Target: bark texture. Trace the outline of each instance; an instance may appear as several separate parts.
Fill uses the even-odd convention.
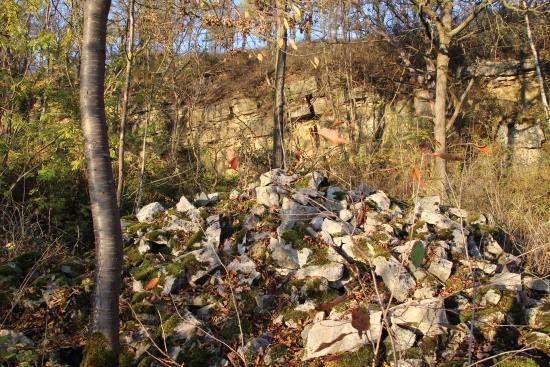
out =
[[[119,349],[119,295],[121,283],[122,251],[122,237],[119,212],[117,205],[115,188],[110,158],[105,114],[104,95],[105,50],[107,21],[111,0],[86,0],[84,8],[84,21],[80,81],[80,107],[92,214],[95,239],[96,258],[95,279],[90,328],[92,332],[102,332],[107,338],[109,347],[116,359]]]

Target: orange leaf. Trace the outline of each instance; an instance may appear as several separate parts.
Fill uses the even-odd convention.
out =
[[[494,150],[486,146],[478,145],[471,143],[470,145],[475,148],[485,153],[487,153]]]
[[[340,303],[344,301],[348,298],[346,293],[343,295],[339,296],[329,301],[317,306],[314,308],[318,311],[327,311],[329,310]]]
[[[228,163],[228,169],[234,169],[234,170],[238,168],[238,159],[237,157],[233,157]]]
[[[419,170],[415,167],[413,165],[413,171],[412,175],[415,180],[419,181],[420,187],[424,187],[426,186],[424,182],[423,182],[421,178],[421,174]]]
[[[436,152],[432,153],[429,153],[427,154],[432,155],[442,159],[453,161],[464,161],[464,157],[456,154],[441,152]]]
[[[324,138],[330,141],[332,144],[337,145],[344,143],[348,143],[350,142],[346,139],[342,137],[340,137],[338,132],[334,130],[326,128],[323,128],[319,130],[318,134]]]
[[[149,290],[153,288],[154,288],[160,279],[161,278],[157,277],[150,280],[144,287],[145,290]]]
[[[303,153],[302,151],[297,151],[295,154],[295,159],[298,161],[300,161]]]
[[[352,323],[351,323],[354,328],[358,330],[360,339],[362,336],[362,332],[369,330],[371,325],[370,322],[370,314],[368,310],[359,306],[352,311]]]

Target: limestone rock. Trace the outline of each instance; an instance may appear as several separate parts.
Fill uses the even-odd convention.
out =
[[[376,268],[375,273],[380,276],[381,276],[391,293],[392,291],[395,299],[401,302],[405,300],[408,296],[409,292],[413,289],[416,284],[416,282],[411,274],[407,270],[404,264],[399,263],[396,259],[392,257],[389,259],[379,256],[372,261]]]
[[[148,223],[153,222],[157,215],[162,212],[165,211],[164,207],[159,203],[158,202],[154,202],[147,205],[141,208],[139,212],[136,215],[137,219],[142,223]]]

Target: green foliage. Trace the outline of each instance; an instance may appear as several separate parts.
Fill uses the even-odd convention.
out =
[[[420,267],[422,264],[424,258],[425,250],[423,242],[419,241],[415,241],[411,250],[410,254],[410,258],[415,267]]]

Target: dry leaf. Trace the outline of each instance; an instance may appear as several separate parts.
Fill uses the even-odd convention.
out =
[[[290,27],[287,19],[285,18],[283,18],[283,22],[284,22],[285,29],[290,30]]]
[[[247,9],[244,13],[245,20],[246,19],[250,19],[250,13]]]
[[[159,282],[160,278],[158,277],[150,280],[144,287],[145,290],[149,290],[155,287],[158,282]]]
[[[294,14],[294,18],[297,23],[301,18],[301,9],[294,4],[292,6]]]
[[[414,179],[419,182],[420,187],[424,187],[426,186],[425,184],[422,180],[420,171],[415,167],[413,165],[413,174],[412,172],[413,179]]]
[[[260,62],[263,61],[263,56],[260,52],[257,56],[257,57]]]
[[[281,48],[284,46],[284,40],[283,38],[279,38],[278,40],[277,38],[277,45],[280,49]]]
[[[350,143],[347,139],[340,137],[338,132],[334,130],[326,128],[323,128],[318,131],[319,135],[328,140],[332,143],[332,144],[337,145],[344,143]]]
[[[452,161],[464,161],[464,157],[456,154],[440,152],[435,152],[433,153],[427,153],[430,155],[436,156],[436,157],[447,160]]]
[[[303,152],[301,151],[297,151],[295,154],[295,158],[297,161],[301,161],[302,156]]]
[[[362,307],[357,307],[352,312],[352,323],[351,323],[354,328],[358,330],[359,336],[361,338],[363,332],[369,330],[371,325],[370,322],[370,312],[366,309]]]
[[[470,145],[475,148],[485,153],[492,152],[490,151],[494,150],[486,146],[478,145],[471,143]]]
[[[348,298],[347,294],[346,294],[339,296],[329,301],[317,306],[314,308],[318,311],[324,311],[322,312],[328,311],[340,303],[344,301]]]
[[[237,157],[233,157],[228,163],[228,169],[232,169],[234,170],[238,168],[238,159]]]
[[[288,42],[290,45],[294,50],[298,50],[298,48],[294,40],[289,38],[288,41]]]

